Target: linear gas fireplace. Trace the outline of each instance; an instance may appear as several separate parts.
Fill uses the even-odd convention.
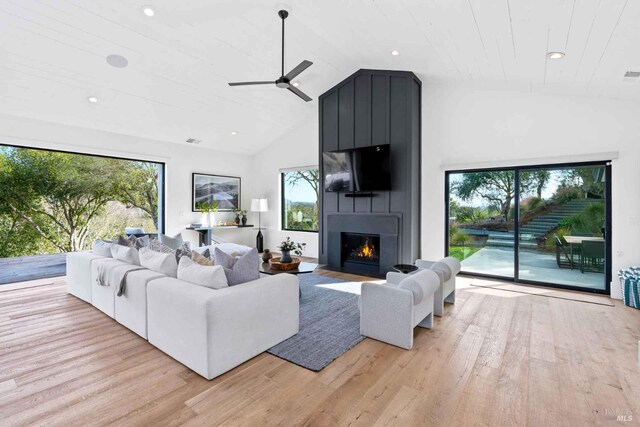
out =
[[[341,251],[342,267],[353,270],[369,270],[378,272],[380,264],[380,235],[376,234],[348,233],[344,231],[341,235]]]

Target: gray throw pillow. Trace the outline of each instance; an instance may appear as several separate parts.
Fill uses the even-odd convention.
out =
[[[115,243],[121,246],[128,247],[135,247],[135,241],[127,237],[122,236],[118,236],[116,240],[115,239]],[[134,237],[135,240],[135,237],[136,236],[131,236]]]
[[[183,245],[184,241],[181,234],[180,233],[172,237],[160,233],[158,236],[159,241],[172,249],[177,250]]]
[[[256,248],[252,248],[249,252],[239,258],[235,258],[215,247],[214,256],[214,263],[223,267],[227,278],[228,285],[231,286],[259,279],[259,266],[260,262],[258,252]]]

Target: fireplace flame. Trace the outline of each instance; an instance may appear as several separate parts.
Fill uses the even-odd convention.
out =
[[[369,243],[369,239],[365,239],[365,244],[360,247],[356,253],[356,256],[359,257],[371,259],[374,258],[375,250],[375,248]]]

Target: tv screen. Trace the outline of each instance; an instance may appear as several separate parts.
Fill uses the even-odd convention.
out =
[[[390,155],[389,144],[346,150],[327,152],[323,152],[323,159],[325,191],[332,192],[357,192],[386,191],[391,189],[390,176]]]

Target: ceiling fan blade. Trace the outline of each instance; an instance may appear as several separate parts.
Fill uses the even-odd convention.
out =
[[[284,76],[285,79],[291,80],[308,68],[308,67],[312,65],[313,63],[307,60],[303,60],[301,63]]]
[[[275,81],[257,81],[255,82],[239,82],[229,83],[228,82],[229,86],[234,86],[253,85],[260,85],[271,84],[275,84]]]
[[[307,102],[311,101],[313,99],[295,87],[293,86],[289,86],[287,89],[289,90]]]

